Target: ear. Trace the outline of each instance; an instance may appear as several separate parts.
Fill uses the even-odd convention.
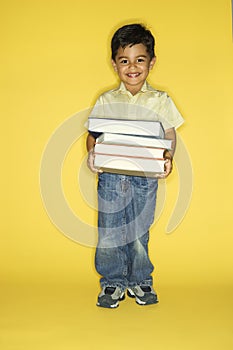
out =
[[[117,67],[116,63],[112,58],[111,62],[113,67],[115,71],[116,73],[117,71]]]
[[[156,56],[154,56],[151,60],[149,66],[150,71],[153,67],[156,61]]]

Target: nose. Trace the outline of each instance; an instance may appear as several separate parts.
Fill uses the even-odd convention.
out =
[[[137,67],[136,63],[133,62],[129,64],[129,68],[131,69],[135,69]]]

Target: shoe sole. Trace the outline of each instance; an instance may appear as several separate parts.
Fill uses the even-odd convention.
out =
[[[118,300],[113,304],[109,305],[110,304],[100,304],[98,301],[96,305],[99,307],[108,308],[117,308],[119,305],[119,301],[123,301],[125,298],[125,293],[122,293]]]
[[[151,302],[144,302],[140,300],[140,299],[136,297],[136,303],[141,306],[154,305],[158,303],[159,301],[158,300]]]
[[[97,302],[97,304],[95,304],[99,307],[106,308],[117,308],[119,305],[119,301],[117,301],[117,303],[109,305],[107,305],[101,304]]]

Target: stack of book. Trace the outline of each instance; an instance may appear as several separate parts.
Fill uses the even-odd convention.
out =
[[[97,138],[95,146],[95,158],[94,165],[95,167],[104,171],[123,174],[144,175],[159,173],[164,173],[164,157],[163,159],[164,150],[171,149],[171,140],[164,139],[164,131],[161,122],[151,121],[115,119],[99,118],[89,118],[89,131],[100,133],[102,134]]]

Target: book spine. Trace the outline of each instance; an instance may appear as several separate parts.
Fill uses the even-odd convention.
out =
[[[151,161],[156,160],[162,160],[163,162],[164,158],[147,157],[141,156],[139,156],[141,157],[129,155],[117,154],[114,153],[114,154],[109,153],[95,152],[95,155],[101,155],[111,157],[109,156],[114,157],[130,158],[137,159],[142,159],[153,160]]]
[[[148,146],[140,145],[136,144],[138,145],[126,144],[123,143],[119,144],[111,143],[105,144],[101,142],[96,142],[97,146],[99,144],[109,146],[116,146],[120,148],[121,147],[125,147],[137,150],[137,148],[142,148],[150,150],[150,149],[153,150],[153,149],[160,150],[166,150],[166,148],[162,147],[158,147]]]

